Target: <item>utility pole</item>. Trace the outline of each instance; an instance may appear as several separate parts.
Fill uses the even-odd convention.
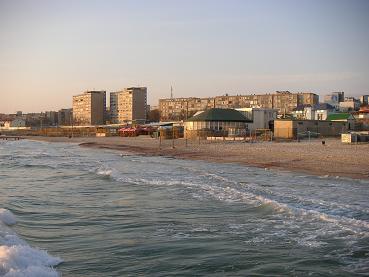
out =
[[[43,120],[44,119],[40,118],[40,132],[42,136],[43,134]]]
[[[72,139],[74,137],[74,133],[73,130],[74,132],[73,126],[74,128],[74,117],[73,114],[71,119],[72,127],[72,133],[71,135]]]
[[[174,125],[172,125],[172,149],[174,149],[175,148],[174,143],[175,132],[174,131]]]
[[[161,134],[160,130],[158,130],[159,138],[159,150],[161,150]]]

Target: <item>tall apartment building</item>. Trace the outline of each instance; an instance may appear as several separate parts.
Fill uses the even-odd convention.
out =
[[[193,97],[187,98],[181,98],[159,99],[159,108],[161,116],[161,120],[181,120],[190,117],[198,111],[213,108],[260,108],[277,109],[280,114],[285,114],[290,113],[299,105],[307,104],[314,105],[319,103],[319,96],[313,93],[293,93],[286,91],[277,91],[276,93],[259,95],[251,94],[253,95],[241,95],[229,96],[229,95],[206,98],[197,98]]]
[[[368,105],[369,103],[369,95],[363,95],[361,96],[360,97],[360,103],[363,105]]]
[[[136,122],[139,123],[143,123],[146,121],[147,113],[147,87],[129,87],[131,88],[126,88],[121,91],[115,92],[110,92],[110,119],[112,123],[119,124]]]
[[[73,123],[76,125],[101,125],[105,124],[106,99],[106,91],[87,91],[82,94],[73,96]]]
[[[62,109],[58,111],[58,125],[63,126],[67,126],[72,124],[73,114],[73,112],[71,108],[69,109]]]
[[[47,121],[46,123],[47,123],[52,126],[54,126],[58,125],[58,112],[54,111],[46,111],[45,113],[45,117]]]

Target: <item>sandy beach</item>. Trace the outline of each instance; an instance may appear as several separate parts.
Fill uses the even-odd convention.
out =
[[[132,137],[79,137],[75,138],[57,137],[29,137],[28,139],[52,142],[60,142],[77,143],[84,147],[90,147],[117,150],[142,155],[151,155],[170,156],[175,158],[201,160],[213,162],[232,163],[236,163],[264,168],[283,170],[305,173],[322,176],[333,176],[348,177],[358,179],[369,179],[369,164],[366,157],[369,152],[369,144],[350,145],[342,144],[339,139],[331,139],[325,140],[326,144],[322,145],[321,140],[317,140],[297,142],[259,142],[255,143],[235,142],[214,142],[191,140],[178,139],[174,141],[174,149],[172,140],[163,140],[160,146],[158,140],[146,136]]]

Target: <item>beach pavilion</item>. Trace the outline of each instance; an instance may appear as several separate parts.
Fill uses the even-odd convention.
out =
[[[186,137],[203,136],[227,136],[231,132],[232,134],[241,133],[245,133],[249,128],[248,124],[252,124],[252,121],[248,119],[240,112],[234,109],[230,109],[212,108],[213,109],[206,110],[186,120],[184,124]]]

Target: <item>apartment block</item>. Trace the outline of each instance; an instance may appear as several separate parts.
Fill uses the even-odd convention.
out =
[[[314,105],[319,103],[319,96],[313,93],[292,93],[288,91],[277,91],[277,93],[257,95],[253,94],[249,95],[235,95],[231,96],[227,95],[207,98],[197,98],[193,97],[187,98],[181,98],[159,99],[159,108],[161,116],[161,120],[181,120],[189,118],[198,111],[205,110],[212,108],[260,108],[277,109],[280,114],[289,114],[299,105],[309,104]]]
[[[343,102],[345,97],[344,96],[344,92],[333,92],[324,96],[324,103],[326,103],[332,106],[338,111],[340,106],[340,102]]]
[[[45,114],[46,122],[44,123],[51,125],[51,126],[55,126],[58,125],[58,112],[54,111],[46,111]]]
[[[355,111],[359,110],[360,106],[360,101],[357,99],[353,97],[345,97],[345,99],[344,101],[339,103],[339,110],[343,112],[351,111]]]
[[[112,123],[116,124],[133,123],[131,122],[143,123],[146,121],[147,113],[147,87],[129,87],[131,88],[126,88],[121,91],[115,92],[110,92],[110,119]]]
[[[63,126],[67,126],[72,124],[73,114],[73,113],[72,109],[62,109],[58,111],[58,125]]]
[[[101,125],[105,124],[106,99],[106,91],[87,91],[82,94],[73,96],[73,121],[74,125]]]
[[[361,105],[368,105],[369,103],[369,95],[363,95],[361,96],[360,97],[360,101]]]

